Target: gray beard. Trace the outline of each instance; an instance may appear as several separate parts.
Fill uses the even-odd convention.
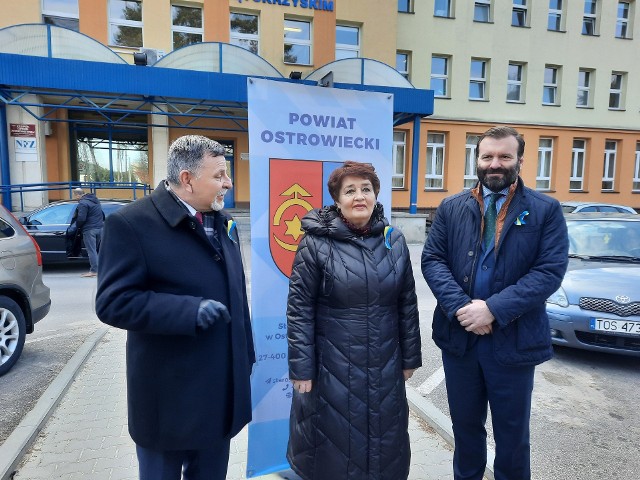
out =
[[[216,200],[214,200],[211,205],[213,211],[221,211],[224,207],[225,204],[224,201],[219,202]]]

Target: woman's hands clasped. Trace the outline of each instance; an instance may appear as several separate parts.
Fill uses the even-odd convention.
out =
[[[293,389],[299,393],[307,393],[311,391],[312,387],[312,380],[292,380],[293,388]]]

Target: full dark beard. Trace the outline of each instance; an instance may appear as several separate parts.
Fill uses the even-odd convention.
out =
[[[520,170],[520,163],[518,162],[513,168],[507,169],[503,168],[491,170],[492,169],[483,169],[477,168],[477,174],[478,178],[483,185],[494,192],[499,192],[516,181]],[[489,174],[494,174],[497,173],[501,173],[503,177],[491,178],[486,177]]]

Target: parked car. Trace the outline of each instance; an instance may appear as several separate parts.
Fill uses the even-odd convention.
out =
[[[51,203],[21,217],[20,221],[37,242],[41,250],[44,263],[47,264],[73,262],[88,262],[87,253],[83,246],[79,257],[67,258],[66,241],[65,235],[78,205],[78,200],[65,200]],[[130,200],[101,200],[101,204],[105,217],[130,202]]]
[[[4,206],[0,205],[0,377],[8,372],[17,361],[23,350],[26,334],[33,332],[35,323],[45,317],[49,311],[51,303],[49,288],[42,282],[42,259],[38,245],[18,221]]]
[[[546,307],[550,323],[553,344],[589,350],[640,356],[640,215],[626,214],[580,213],[565,215],[569,234],[569,267],[561,286],[547,301]]]
[[[569,201],[565,202],[560,202],[564,213],[586,213],[591,212],[614,213],[626,213],[637,214],[636,210],[631,207],[622,205],[593,202],[572,202]]]

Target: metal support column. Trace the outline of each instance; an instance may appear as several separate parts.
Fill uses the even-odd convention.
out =
[[[419,170],[420,142],[420,132],[421,116],[415,115],[413,123],[413,133],[412,156],[412,169],[410,193],[410,203],[409,214],[415,214],[417,213],[418,174]]]
[[[10,178],[9,147],[8,127],[7,122],[6,105],[0,103],[0,168],[2,185],[9,187],[11,183]],[[2,203],[10,212],[12,209],[11,190],[3,190],[2,195]]]

